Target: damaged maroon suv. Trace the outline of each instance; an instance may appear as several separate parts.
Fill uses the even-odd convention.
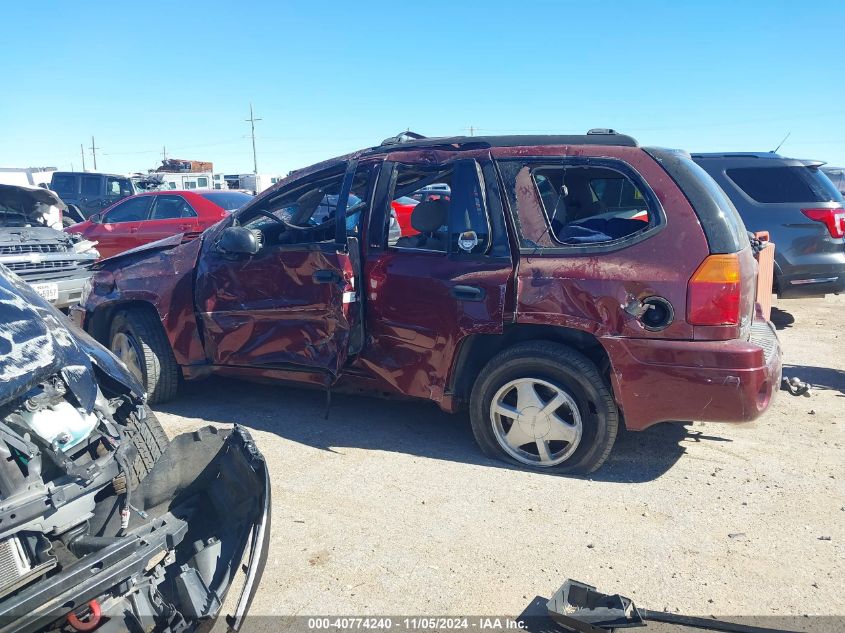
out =
[[[100,262],[74,320],[119,355],[144,383],[152,403],[174,398],[180,382],[215,374],[390,393],[432,400],[449,413],[468,408],[475,437],[486,454],[545,471],[587,473],[599,468],[610,453],[620,424],[637,431],[663,421],[748,421],[765,411],[781,379],[780,347],[773,330],[755,309],[756,266],[742,220],[716,183],[683,152],[639,147],[634,139],[605,129],[577,136],[423,138],[406,133],[374,147],[298,171],[192,241],[182,245],[179,235]],[[397,235],[391,210],[393,201],[414,198],[408,235]]]

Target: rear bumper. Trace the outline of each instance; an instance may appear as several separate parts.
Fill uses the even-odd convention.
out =
[[[751,341],[670,341],[611,338],[601,339],[611,359],[613,386],[617,401],[622,410],[627,428],[640,431],[660,421],[682,421],[745,422],[757,418],[768,408],[780,386],[782,366],[780,345],[770,322],[758,321],[753,324]]]
[[[821,269],[821,270],[804,271],[787,275],[782,274],[776,277],[778,296],[784,298],[793,298],[822,296],[826,294],[834,294],[845,293],[845,270],[840,269],[834,270]]]

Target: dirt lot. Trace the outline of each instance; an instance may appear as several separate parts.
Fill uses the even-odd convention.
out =
[[[272,470],[273,524],[270,556],[252,614],[520,614],[536,595],[549,596],[567,576],[631,596],[642,606],[703,615],[845,615],[845,296],[805,301],[780,301],[774,315],[785,352],[785,375],[796,375],[816,385],[811,398],[789,396],[783,391],[763,419],[748,425],[705,424],[661,425],[641,434],[629,434],[618,442],[608,464],[591,478],[568,478],[524,472],[484,458],[475,446],[465,417],[450,417],[428,403],[394,402],[355,396],[334,396],[330,420],[323,420],[324,396],[317,392],[220,380],[191,385],[179,400],[158,410],[171,435],[210,423],[225,425],[237,422],[250,427]]]

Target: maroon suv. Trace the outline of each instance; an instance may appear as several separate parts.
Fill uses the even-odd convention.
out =
[[[174,398],[180,381],[214,374],[298,382],[330,388],[353,388],[430,399],[450,413],[468,407],[475,436],[484,452],[531,468],[584,474],[598,468],[609,455],[621,420],[632,431],[664,421],[748,421],[765,411],[781,379],[780,349],[772,327],[755,312],[756,266],[741,219],[716,183],[683,152],[639,147],[634,139],[604,130],[577,136],[420,138],[401,135],[374,147],[298,171],[192,241],[182,245],[179,236],[101,262],[74,319],[118,354],[146,385],[151,403]],[[389,232],[391,202],[424,189],[449,191],[449,195],[417,204],[411,216],[412,236]]]

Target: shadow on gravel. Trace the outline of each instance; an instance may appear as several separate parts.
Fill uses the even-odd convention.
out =
[[[777,330],[782,330],[791,327],[795,320],[794,316],[788,312],[787,312],[776,307],[772,307],[771,312],[770,319]]]
[[[833,368],[799,365],[783,365],[783,375],[791,378],[797,377],[802,381],[807,382],[815,389],[836,391],[845,396],[845,371]]]
[[[418,456],[500,468],[519,468],[484,456],[474,442],[467,415],[447,415],[431,403],[401,400],[391,400],[355,395],[333,394],[329,418],[325,420],[325,394],[321,391],[281,385],[267,385],[214,377],[201,382],[184,384],[177,401],[154,407],[162,412],[224,424],[242,424],[250,428],[276,434],[283,438],[323,450],[347,447],[404,453]],[[671,468],[685,451],[682,441],[727,441],[720,438],[689,431],[682,424],[661,424],[639,433],[622,432],[605,466],[586,478],[601,481],[627,483],[647,482],[659,477]]]

